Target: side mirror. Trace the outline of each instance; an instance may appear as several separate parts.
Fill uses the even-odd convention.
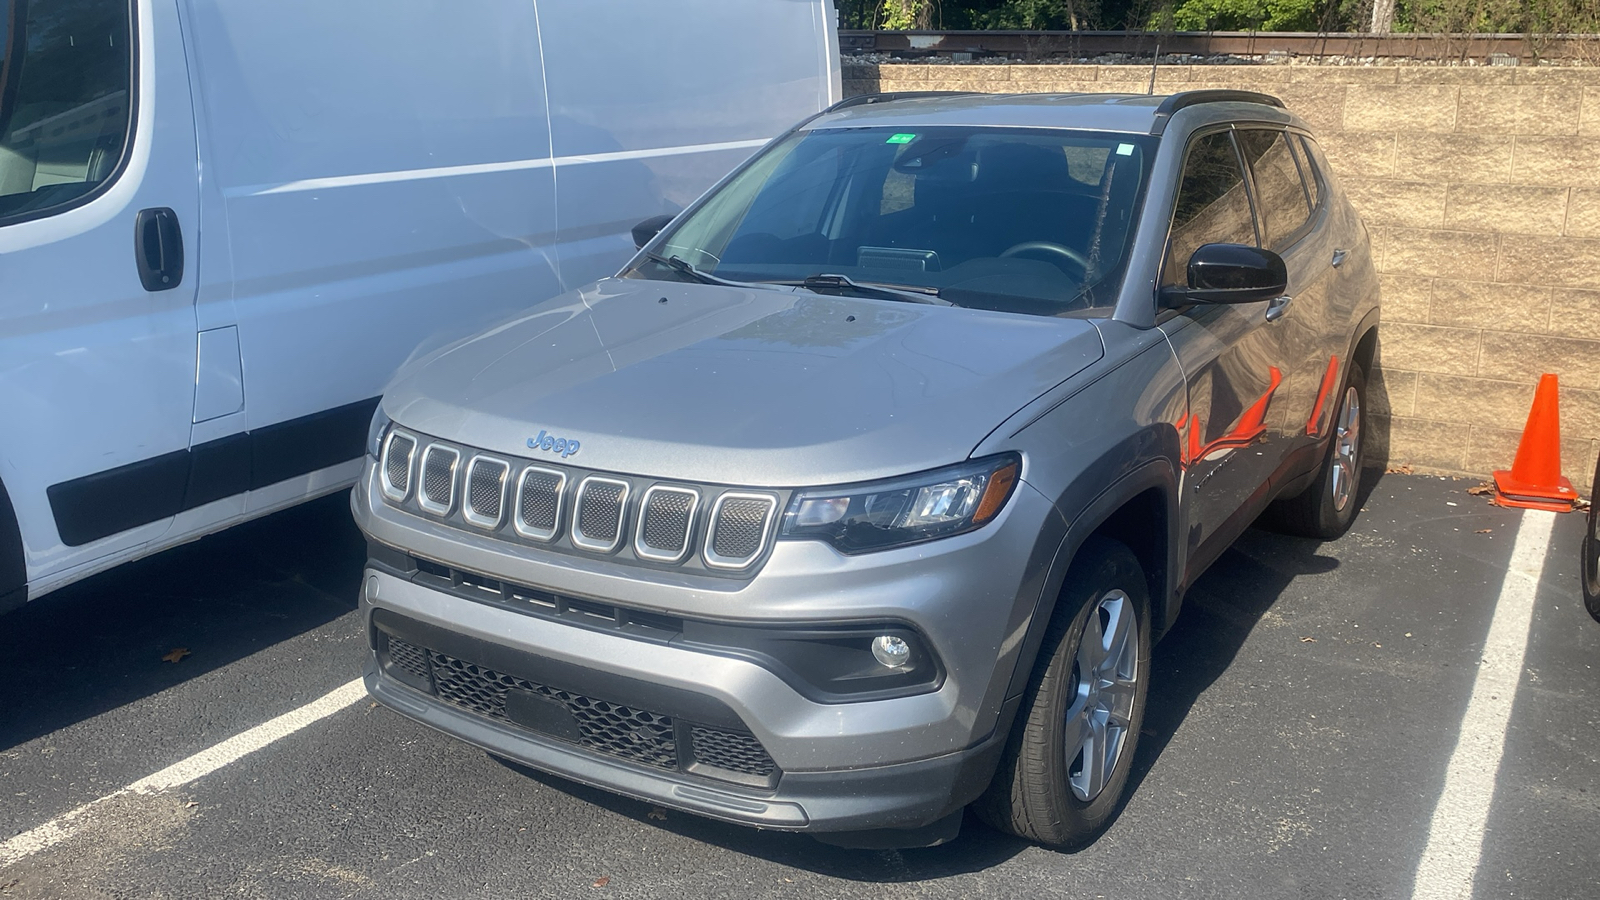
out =
[[[1177,291],[1168,290],[1168,305],[1197,302],[1237,304],[1259,302],[1286,294],[1288,281],[1286,266],[1282,258],[1270,250],[1238,244],[1213,243],[1201,246],[1192,255],[1187,266],[1188,288]]]
[[[647,244],[664,228],[673,220],[674,215],[666,214],[649,218],[633,226],[631,232],[636,249],[641,249]]]

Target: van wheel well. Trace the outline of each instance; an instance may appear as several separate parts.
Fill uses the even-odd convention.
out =
[[[1094,534],[1112,539],[1128,547],[1139,561],[1147,582],[1155,636],[1160,634],[1167,628],[1169,540],[1167,503],[1160,489],[1150,488],[1126,500],[1117,510],[1096,528]]]
[[[24,550],[21,539],[20,525],[4,484],[0,481],[0,614],[23,604],[27,598],[27,577]]]

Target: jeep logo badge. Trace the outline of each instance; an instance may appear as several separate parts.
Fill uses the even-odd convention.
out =
[[[580,441],[573,439],[557,438],[542,429],[537,437],[532,437],[527,440],[528,449],[552,452],[561,455],[563,459],[567,458],[577,453],[580,448]]]

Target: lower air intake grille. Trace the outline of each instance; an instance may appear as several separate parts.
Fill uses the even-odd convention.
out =
[[[770,784],[780,771],[757,739],[749,733],[675,721],[671,716],[556,688],[506,674],[417,645],[385,632],[381,646],[391,668],[403,671],[443,702],[479,715],[575,743],[592,751],[671,771],[686,768],[698,775],[746,784]],[[563,708],[575,729],[563,732],[559,724],[550,729],[527,724],[508,709],[507,697],[513,694],[537,698],[534,702],[550,706],[558,716]],[[692,753],[680,753],[679,734],[692,740]],[[705,771],[702,766],[722,771]]]
[[[776,769],[776,764],[753,735],[727,731],[695,725],[690,728],[693,753],[697,761],[733,772],[765,778],[769,777]]]
[[[577,723],[583,746],[599,752],[662,768],[676,768],[677,754],[671,718],[557,689],[507,675],[430,650],[429,654],[437,695],[447,702],[499,720],[509,720],[506,710],[507,692],[518,690],[542,696],[564,705]]]

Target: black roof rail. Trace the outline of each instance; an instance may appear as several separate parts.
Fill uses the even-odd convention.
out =
[[[823,113],[829,113],[857,106],[909,99],[916,99],[932,97],[973,95],[979,92],[969,91],[929,90],[931,91],[911,91],[865,94],[844,99],[827,108]]]
[[[1172,115],[1183,109],[1196,105],[1215,102],[1240,102],[1261,104],[1281,108],[1286,108],[1281,99],[1260,92],[1224,89],[1207,89],[1174,93],[1163,100],[1157,108],[1150,135],[1157,136],[1162,134]]]

